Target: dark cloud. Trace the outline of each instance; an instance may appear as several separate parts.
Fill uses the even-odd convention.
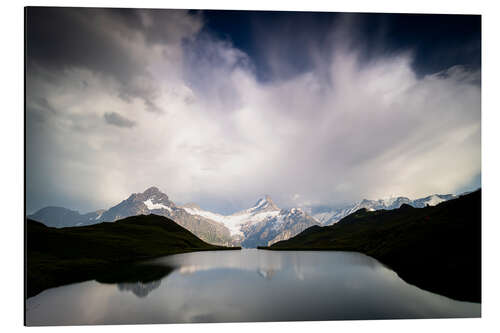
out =
[[[112,125],[125,128],[131,128],[135,126],[136,126],[136,122],[132,121],[121,115],[115,112],[109,112],[104,114],[104,118],[106,122],[107,123],[111,125]]]
[[[148,63],[144,55],[131,44],[132,40],[144,41],[147,45],[179,43],[182,38],[197,31],[196,18],[191,19],[184,11],[158,10],[160,11],[124,9],[28,7],[26,16],[28,70],[37,65],[53,71],[62,71],[69,68],[83,68],[111,77],[120,83],[119,95],[126,100],[141,98],[151,111],[162,111],[154,101],[159,92],[152,73],[148,69]]]
[[[82,67],[112,75],[122,81],[141,72],[141,68],[121,46],[109,35],[103,30],[97,20],[98,16],[103,12],[95,9],[65,8],[28,8],[26,17],[27,37],[27,58],[29,63],[37,63],[50,68],[63,69],[70,67]]]
[[[223,39],[228,39],[238,48],[248,54],[255,61],[259,80],[266,81],[286,79],[317,68],[317,63],[329,58],[337,48],[339,43],[343,46],[349,45],[360,52],[360,61],[369,62],[395,53],[412,52],[414,57],[412,67],[418,75],[422,76],[444,70],[455,65],[466,65],[474,69],[481,68],[481,15],[398,14],[366,13],[304,12],[216,11],[203,11],[206,21],[205,30],[210,31]]]
[[[86,68],[101,73],[111,75],[122,83],[126,83],[135,75],[143,74],[144,65],[137,62],[129,52],[110,34],[105,31],[112,29],[112,20],[105,20],[99,23],[99,18],[106,12],[96,9],[74,8],[28,8],[26,17],[27,29],[27,58],[29,64],[34,63],[53,69],[62,70],[73,67]]]
[[[120,32],[131,36],[133,29],[125,29],[125,22],[133,23],[136,16],[132,10],[117,10],[122,14],[105,15],[111,11],[88,8],[28,8],[26,17],[27,37],[27,57],[29,66],[35,64],[53,70],[64,70],[70,68],[83,68],[112,77],[121,83],[120,94],[125,97],[139,97],[149,102],[155,91],[146,89],[140,90],[134,88],[131,84],[136,76],[148,78],[151,76],[145,70],[145,64],[134,58],[134,54],[116,39],[112,33],[118,28]],[[122,19],[116,21],[117,17]]]

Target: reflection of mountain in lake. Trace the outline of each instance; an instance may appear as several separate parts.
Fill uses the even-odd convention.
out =
[[[271,280],[274,274],[275,274],[275,270],[271,269],[266,270],[264,269],[260,269],[257,271],[259,275],[266,279]]]
[[[195,275],[204,272],[211,272],[210,274],[217,270],[222,270],[227,274],[237,271],[245,271],[254,274],[256,273],[259,277],[269,281],[279,279],[278,275],[282,274],[284,269],[290,271],[283,273],[290,277],[303,281],[309,278],[308,273],[312,269],[309,267],[320,267],[326,263],[314,256],[308,256],[305,262],[302,256],[290,253],[281,254],[273,252],[267,252],[251,249],[238,250],[235,256],[227,256],[224,251],[208,251],[201,253],[186,253],[173,256],[167,256],[149,261],[148,264],[154,267],[170,267],[177,274],[185,276]],[[349,266],[353,268],[375,269],[381,266],[377,261],[364,255],[357,254],[348,256]],[[118,283],[125,282],[134,282],[132,281],[117,281]],[[342,260],[342,257],[336,260]]]
[[[332,320],[477,317],[481,317],[481,304],[460,302],[428,292],[406,283],[398,277],[396,273],[380,264],[375,259],[359,253],[334,251],[279,251],[244,250],[240,251],[206,251],[174,255],[148,261],[147,265],[162,264],[177,268],[167,277],[139,282],[126,275],[127,281],[118,281],[110,285],[89,281],[51,289],[27,300],[26,320],[28,325],[135,324],[187,323],[200,322],[222,322]],[[191,274],[182,274],[177,263],[184,263]],[[136,297],[138,293],[147,294],[147,297]],[[161,287],[153,287],[161,279]],[[148,295],[146,289],[154,289]]]
[[[201,255],[188,255],[191,253],[186,253],[178,255],[165,257],[153,260],[149,263],[152,265],[175,267],[178,272],[183,275],[189,275],[194,273],[216,269],[224,269],[239,270],[257,272],[276,272],[281,271],[284,265],[288,265],[288,261],[292,261],[291,265],[300,265],[300,261],[296,263],[293,256],[283,256],[268,254],[262,256],[262,251],[252,249],[239,251],[237,256],[230,256],[224,255],[223,251],[205,252]]]
[[[147,296],[161,285],[161,281],[176,268],[170,266],[164,265],[140,264],[136,264],[134,265],[124,265],[116,267],[113,271],[105,276],[100,276],[96,281],[100,283],[111,284],[116,284],[119,291],[125,292],[129,291],[138,297],[143,298]]]
[[[161,284],[161,280],[157,280],[152,282],[144,283],[140,282],[130,283],[131,282],[123,283],[119,283],[117,284],[118,290],[123,291],[130,291],[135,295],[138,297],[143,298],[145,297],[154,290],[158,288]]]

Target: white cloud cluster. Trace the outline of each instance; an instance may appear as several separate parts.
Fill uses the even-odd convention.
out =
[[[142,70],[127,86],[115,75],[84,66],[67,66],[61,70],[33,65],[27,79],[27,192],[28,212],[48,205],[60,205],[85,211],[109,206],[133,193],[155,184],[177,202],[195,201],[209,209],[243,208],[267,192],[281,207],[293,204],[293,197],[320,204],[332,204],[369,197],[376,198],[395,193],[412,197],[436,193],[455,192],[470,183],[481,174],[480,125],[481,89],[477,82],[479,73],[457,66],[445,72],[418,78],[411,67],[412,57],[410,53],[381,56],[368,62],[359,61],[360,54],[355,47],[337,47],[308,71],[289,78],[264,83],[257,80],[251,58],[228,43],[211,37],[195,38],[202,24],[201,18],[176,13],[168,37],[150,42],[151,35],[117,29],[112,40],[126,44],[125,49]],[[142,12],[142,26],[153,27],[158,19]],[[106,27],[116,26],[112,18],[104,17]],[[188,19],[192,24],[179,24]],[[134,91],[124,97],[124,91]]]

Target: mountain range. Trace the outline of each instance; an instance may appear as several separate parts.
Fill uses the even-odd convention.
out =
[[[240,246],[252,248],[259,246],[269,246],[279,241],[288,239],[314,225],[331,225],[362,208],[372,211],[383,209],[387,210],[398,209],[403,203],[418,208],[428,205],[433,206],[439,203],[457,197],[453,194],[441,195],[433,195],[423,198],[412,200],[406,197],[393,197],[388,199],[370,200],[365,199],[350,205],[339,208],[329,207],[309,207],[280,209],[267,194],[259,200],[250,208],[227,216],[204,210],[194,203],[182,205],[177,205],[165,194],[156,187],[151,187],[140,193],[134,193],[116,205],[106,210],[102,209],[97,211],[84,214],[65,208],[52,206],[43,208],[28,217],[49,226],[58,228],[76,226],[85,226],[105,222],[113,222],[131,216],[154,214],[170,218],[203,240],[212,244],[228,246]]]
[[[307,214],[301,208],[280,209],[267,194],[264,198],[259,199],[253,207],[230,215],[222,215],[203,210],[201,208],[190,205],[184,207],[189,213],[198,216],[202,216],[221,223],[228,227],[234,238],[239,240],[242,246],[251,248],[263,245],[270,245],[280,240],[287,239],[297,234],[311,226],[320,224],[319,222]]]
[[[421,288],[462,301],[481,302],[481,189],[435,205],[430,205],[420,208],[415,208],[404,202],[398,209],[370,211],[364,207],[329,226],[314,226],[287,240],[278,242],[267,248],[273,250],[324,250],[361,252],[378,260],[392,269],[404,280]],[[424,202],[438,199],[432,198]]]
[[[434,194],[426,197],[413,200],[403,196],[391,197],[383,199],[373,200],[364,199],[353,204],[338,208],[332,207],[306,207],[305,210],[313,217],[323,225],[331,225],[339,221],[343,218],[363,208],[369,211],[386,210],[391,210],[400,208],[404,203],[415,208],[422,208],[428,206],[426,205],[433,206],[445,201],[459,197],[454,194]]]
[[[65,208],[59,207],[46,207],[27,217],[51,227],[85,226],[105,222],[113,222],[130,216],[145,215],[153,214],[166,217],[171,219],[197,236],[201,239],[209,243],[218,245],[231,246],[236,245],[228,229],[221,223],[208,219],[204,217],[190,214],[170,200],[168,196],[160,191],[157,187],[151,187],[141,193],[133,193],[129,197],[118,204],[106,210],[101,210],[83,215]]]

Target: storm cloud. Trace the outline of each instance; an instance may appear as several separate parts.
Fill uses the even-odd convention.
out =
[[[395,47],[381,34],[375,47],[372,40],[363,39],[363,18],[355,15],[342,16],[319,25],[296,14],[279,18],[289,23],[280,29],[260,24],[252,29],[251,41],[258,49],[217,33],[211,25],[215,18],[212,13],[163,10],[61,9],[39,8],[28,10],[27,26],[26,137],[27,211],[31,212],[47,205],[58,205],[83,211],[105,208],[151,185],[157,186],[177,202],[195,201],[205,208],[226,212],[245,208],[263,194],[269,194],[282,207],[304,204],[339,204],[365,198],[377,198],[395,194],[416,197],[436,193],[457,192],[480,184],[481,170],[481,74],[476,60],[419,66],[421,47]],[[291,33],[299,27],[303,27],[303,34]],[[475,45],[473,40],[466,40],[464,44]],[[446,47],[439,43],[437,51]]]

